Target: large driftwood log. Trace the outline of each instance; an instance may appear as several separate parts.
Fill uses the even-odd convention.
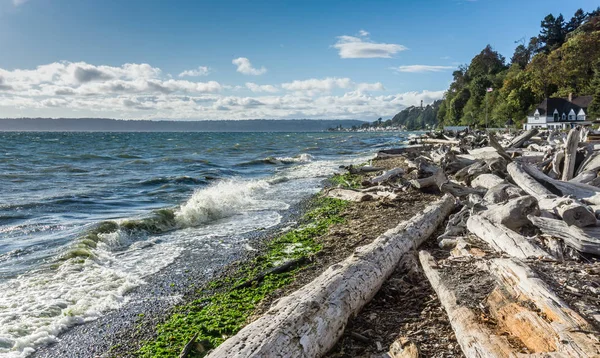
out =
[[[575,167],[576,157],[579,140],[580,133],[578,128],[573,128],[569,132],[565,149],[565,155],[564,166],[562,176],[562,181],[567,181],[573,178]]]
[[[484,211],[480,215],[494,223],[501,224],[511,229],[516,231],[525,225],[529,224],[528,215],[539,215],[539,210],[537,200],[533,197],[528,195],[513,199],[504,204],[498,205],[491,205]]]
[[[368,201],[373,199],[373,196],[369,194],[357,191],[336,188],[336,189],[329,190],[326,194],[326,196],[333,198],[339,199],[356,202]]]
[[[534,171],[538,173],[538,178],[545,175],[534,168],[515,163],[510,163],[507,168],[510,175],[517,185],[518,185],[530,195],[534,196],[538,201],[540,210],[551,212],[564,220],[570,225],[585,226],[596,224],[595,214],[584,205],[574,200],[562,198],[555,195],[543,185],[534,178],[530,173]],[[547,180],[554,180],[546,176]],[[560,181],[554,181],[560,183],[565,183]],[[529,172],[526,168],[530,168]]]
[[[332,266],[310,283],[280,300],[261,317],[248,325],[213,351],[208,357],[316,357],[321,356],[331,349],[342,334],[349,317],[357,313],[376,293],[395,268],[403,255],[426,240],[455,207],[455,199],[447,195],[428,207],[420,214],[390,230],[376,239],[372,243],[357,249],[355,253],[343,261]]]
[[[506,337],[494,334],[486,325],[482,324],[480,319],[477,314],[470,309],[459,304],[456,295],[441,276],[438,270],[438,266],[431,254],[422,250],[419,254],[419,258],[425,274],[433,287],[448,316],[458,342],[465,356],[469,358],[485,358],[514,357],[514,353]]]
[[[600,170],[600,151],[595,151],[582,162],[576,172],[577,176],[578,175],[583,172],[588,171],[592,171],[596,172]]]
[[[495,259],[490,262],[490,270],[496,277],[500,288],[493,292],[488,299],[491,313],[495,316],[503,327],[521,340],[530,351],[545,356],[550,353],[553,357],[600,357],[600,343],[598,339],[598,334],[590,324],[555,294],[552,289],[529,268],[525,264],[513,259]]]
[[[564,161],[564,155],[565,157],[564,151],[560,150],[555,153],[555,154],[552,160],[552,171],[556,174],[557,178],[558,176],[562,176],[562,169]]]
[[[577,183],[588,184],[598,177],[597,172],[593,171],[585,171],[580,173],[575,177],[569,180],[571,182]]]
[[[539,228],[543,233],[563,240],[567,246],[569,246],[580,252],[589,253],[597,255],[600,255],[600,238],[589,235],[588,232],[595,233],[595,230],[586,232],[585,230],[575,226],[569,226],[564,221],[540,217],[530,216],[529,218],[532,223]]]
[[[563,196],[572,196],[582,200],[591,204],[600,204],[600,188],[584,184],[562,181],[553,179],[547,176],[536,168],[525,164],[522,168],[525,172],[556,194],[559,194]]]
[[[467,222],[467,228],[485,242],[497,251],[506,253],[514,257],[522,259],[533,257],[549,257],[548,253],[528,240],[524,237],[501,224],[496,224],[485,218],[478,215],[474,215],[469,218]]]

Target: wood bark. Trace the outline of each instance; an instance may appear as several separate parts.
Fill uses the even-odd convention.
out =
[[[489,138],[490,146],[495,149],[500,156],[509,162],[513,161],[512,160],[511,156],[507,153],[505,149],[500,145],[496,138],[494,134],[490,133]]]
[[[589,235],[598,233],[596,231],[591,229],[587,231],[579,227],[567,225],[564,221],[540,217],[530,216],[529,218],[532,223],[539,228],[543,233],[563,240],[566,245],[571,247],[580,252],[589,253],[597,255],[600,255],[600,238]]]
[[[580,173],[575,177],[569,180],[571,182],[577,183],[588,184],[598,177],[597,172],[593,171],[585,171]]]
[[[470,217],[467,222],[467,228],[485,242],[497,251],[506,253],[511,256],[522,259],[532,257],[536,258],[541,257],[549,257],[548,253],[519,234],[513,231],[501,224],[495,224],[488,219],[478,215]]]
[[[562,178],[563,181],[567,181],[573,178],[575,167],[576,157],[579,140],[580,133],[578,128],[573,128],[569,132],[565,149],[565,157]]]
[[[497,278],[502,292],[501,296],[502,300],[490,305],[503,326],[522,341],[531,352],[542,354],[550,353],[557,357],[600,357],[600,345],[594,328],[582,317],[570,308],[566,302],[560,299],[546,283],[541,279],[525,264],[515,259],[491,259],[490,270]],[[520,302],[533,304],[536,308],[529,308]],[[490,298],[488,302],[494,300]]]
[[[428,207],[420,214],[388,231],[369,244],[359,248],[347,259],[330,267],[313,281],[291,294],[281,299],[262,316],[245,327],[214,350],[208,357],[320,357],[330,350],[341,336],[349,318],[360,310],[370,300],[393,271],[403,255],[426,240],[455,207],[455,199],[447,195]]]
[[[470,309],[459,304],[456,295],[441,276],[438,270],[438,266],[431,254],[425,251],[420,251],[419,258],[424,272],[436,293],[446,312],[455,334],[457,340],[463,352],[467,358],[506,358],[515,356],[511,347],[506,337],[494,334],[486,325],[482,324],[480,319],[477,314]]]

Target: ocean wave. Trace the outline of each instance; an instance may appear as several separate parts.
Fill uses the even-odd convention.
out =
[[[176,177],[164,177],[154,178],[142,181],[139,185],[146,186],[150,186],[166,184],[174,183],[177,184],[205,184],[207,180],[192,177],[188,176],[180,176]]]
[[[269,157],[262,159],[253,160],[236,164],[239,166],[247,166],[263,164],[270,164],[277,165],[288,164],[303,163],[307,163],[312,162],[314,158],[311,154],[303,153],[293,157]]]

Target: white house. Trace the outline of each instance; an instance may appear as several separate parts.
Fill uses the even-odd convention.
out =
[[[524,129],[540,128],[555,129],[568,129],[578,125],[588,125],[592,122],[587,120],[586,115],[587,110],[592,100],[592,96],[582,96],[574,97],[570,94],[568,98],[547,98],[538,105],[532,113],[527,117],[527,123],[524,124]]]

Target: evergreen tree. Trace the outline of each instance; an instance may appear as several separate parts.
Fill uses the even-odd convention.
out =
[[[511,59],[511,64],[516,64],[522,69],[524,69],[530,61],[531,53],[530,49],[522,44],[521,44],[517,46]]]

